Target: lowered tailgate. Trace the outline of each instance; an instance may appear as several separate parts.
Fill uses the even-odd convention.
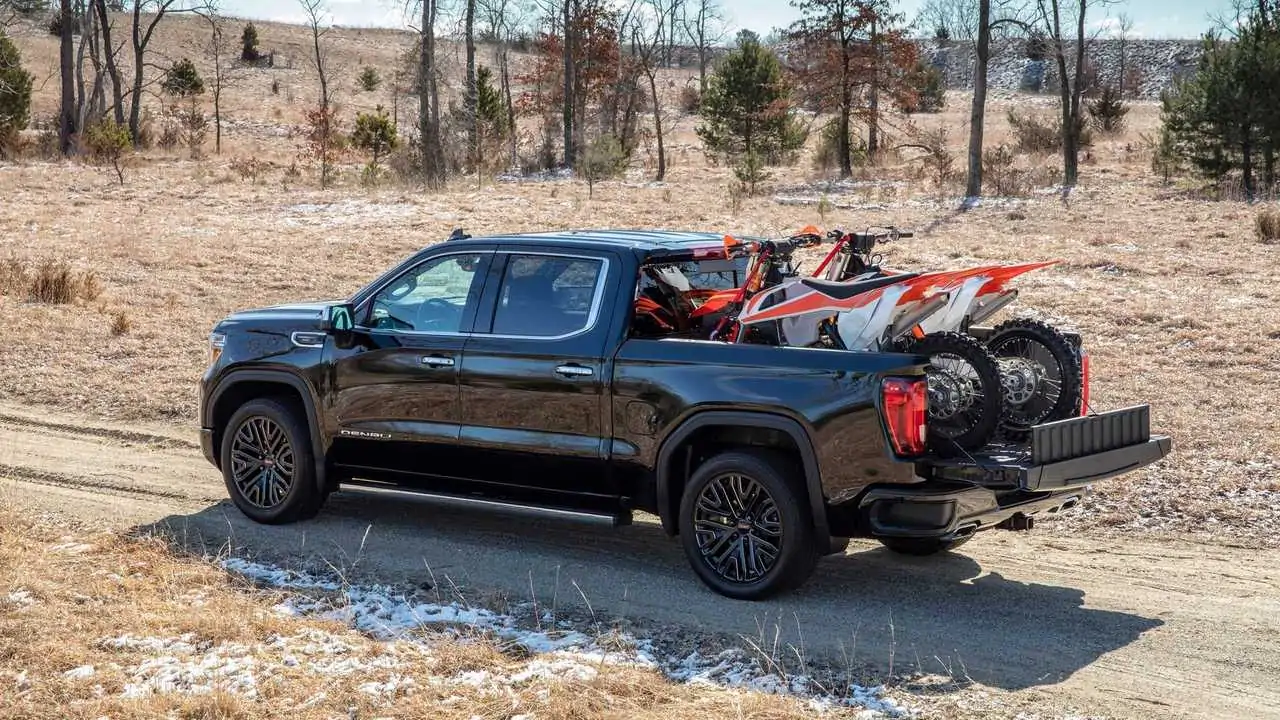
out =
[[[995,444],[978,452],[947,458],[931,458],[917,463],[917,474],[925,478],[975,483],[990,487],[1016,488],[1032,492],[1070,489],[1124,474],[1158,461],[1171,451],[1171,437],[1150,435],[1150,406],[1140,405],[1127,408],[1039,425],[1032,429],[1030,441],[1025,444]]]

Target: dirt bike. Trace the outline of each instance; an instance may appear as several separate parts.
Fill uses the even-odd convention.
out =
[[[800,276],[791,261],[794,250],[822,243],[824,235],[809,227],[799,234],[782,241],[767,240],[726,246],[727,253],[744,252],[752,255],[746,282],[734,291],[722,293],[721,317],[710,337],[727,341],[833,348],[864,352],[903,352],[929,356],[929,443],[934,450],[945,454],[986,446],[1000,422],[1003,401],[998,362],[984,346],[972,337],[953,332],[924,333],[919,324],[946,305],[950,297],[948,290],[933,290],[942,274],[883,274],[852,281],[835,282]]]
[[[999,362],[1006,410],[999,427],[1002,435],[1010,439],[1023,440],[1033,426],[1079,415],[1087,411],[1088,355],[1050,325],[1030,319],[1013,319],[981,332],[985,344]],[[1003,266],[987,266],[940,276],[951,280],[951,297],[946,307],[921,321],[920,328],[924,333],[951,332],[975,334],[975,327],[1017,298],[1017,290],[1006,287],[1017,276],[1057,264],[1053,261]],[[852,233],[832,232],[841,235],[815,272],[832,281],[854,281],[893,273],[880,267],[881,256],[875,253],[876,245],[913,235],[889,227]]]

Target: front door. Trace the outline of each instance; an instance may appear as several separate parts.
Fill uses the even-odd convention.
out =
[[[445,477],[457,476],[457,446],[460,424],[458,381],[466,342],[473,324],[492,253],[471,251],[433,256],[393,279],[356,310],[354,342],[349,349],[334,349],[331,419],[337,425],[333,461],[351,476],[374,477],[383,471]]]
[[[606,363],[602,360],[611,325],[612,297],[605,299],[605,289],[617,285],[618,266],[606,254],[585,252],[557,254],[503,249],[496,255],[475,329],[464,355],[461,379],[462,424],[461,439],[475,472],[489,481],[557,493],[587,493],[603,499],[617,496],[604,477],[608,424]]]

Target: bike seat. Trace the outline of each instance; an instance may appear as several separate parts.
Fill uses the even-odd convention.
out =
[[[884,287],[917,277],[919,273],[904,273],[893,275],[883,276],[855,282],[841,281],[832,281],[814,278],[803,278],[801,281],[803,285],[822,294],[837,300],[845,300],[869,291]]]

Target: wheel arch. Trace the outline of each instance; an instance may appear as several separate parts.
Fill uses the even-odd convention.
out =
[[[319,425],[319,417],[316,411],[317,403],[314,392],[306,380],[290,372],[278,370],[239,370],[230,372],[219,379],[209,397],[202,422],[203,426],[213,431],[214,457],[219,458],[224,428],[238,408],[251,400],[268,397],[283,397],[296,403],[301,411],[311,439],[316,481],[321,490],[325,487],[327,454]]]
[[[678,508],[684,484],[692,474],[692,468],[681,467],[683,451],[689,449],[701,432],[720,430],[749,430],[757,434],[762,430],[773,433],[789,440],[792,449],[798,454],[804,475],[806,494],[808,498],[816,537],[830,540],[830,534],[817,456],[807,431],[797,420],[778,414],[754,411],[723,411],[710,410],[697,413],[680,424],[663,442],[659,450],[656,467],[656,496],[658,513],[664,530],[669,536],[678,534]],[[743,443],[749,447],[753,443]]]

